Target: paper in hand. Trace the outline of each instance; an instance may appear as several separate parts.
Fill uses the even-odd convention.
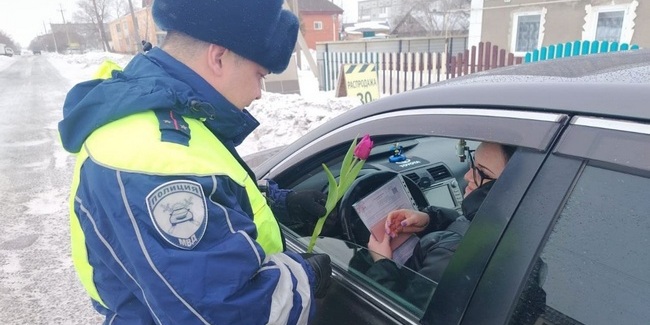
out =
[[[385,223],[389,212],[399,209],[418,209],[401,176],[398,175],[371,193],[354,204],[353,207],[359,216],[376,240],[381,241],[387,236],[385,229]],[[412,255],[413,249],[417,244],[418,238],[413,234],[400,233],[397,237],[391,239],[391,247],[393,251],[393,260],[399,264],[404,264],[408,258]]]

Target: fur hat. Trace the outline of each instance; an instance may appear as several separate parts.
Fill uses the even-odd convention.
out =
[[[229,49],[241,56],[259,64],[273,73],[280,73],[286,69],[295,46],[299,25],[297,17],[289,11],[282,9],[283,0],[155,0],[152,9],[152,14],[155,22],[162,30],[181,32],[199,40],[219,45]]]

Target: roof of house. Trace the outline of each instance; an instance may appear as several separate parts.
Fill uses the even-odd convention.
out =
[[[327,0],[298,0],[298,6],[300,12],[321,12],[342,14],[344,10],[333,3]]]

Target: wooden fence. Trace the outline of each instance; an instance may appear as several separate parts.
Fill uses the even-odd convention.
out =
[[[523,59],[494,46],[489,42],[485,42],[459,53],[452,55],[442,52],[431,52],[371,53],[329,52],[324,54],[324,61],[321,70],[321,89],[327,91],[334,90],[343,64],[373,63],[377,65],[380,94],[393,94],[417,88],[433,83],[456,77],[499,67],[507,66],[521,63]]]

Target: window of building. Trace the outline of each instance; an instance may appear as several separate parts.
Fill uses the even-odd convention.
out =
[[[644,324],[650,317],[650,310],[646,307],[650,298],[650,252],[648,248],[648,231],[650,223],[647,213],[650,209],[650,202],[647,198],[647,190],[650,186],[649,178],[588,165],[581,174],[544,247],[540,257],[546,267],[542,273],[542,287],[546,293],[546,310],[542,318],[553,324]],[[529,304],[524,300],[520,300],[520,304]]]
[[[511,47],[516,55],[523,55],[540,47],[542,43],[545,15],[546,10],[536,12],[516,13],[513,19],[512,32]]]
[[[323,29],[323,25],[322,21],[314,21],[313,27],[314,25],[314,30],[321,30]]]
[[[614,5],[594,6],[588,5],[585,7],[586,13],[582,36],[582,40],[593,40],[626,43],[630,43],[634,32],[634,20],[636,16],[636,9],[639,2],[635,0],[628,4],[620,5]]]
[[[361,8],[360,6],[359,11],[359,17],[370,17],[372,13],[372,8]]]
[[[388,7],[382,7],[378,9],[380,10],[379,11],[378,16],[380,18],[384,18],[388,17]]]
[[[596,31],[595,40],[602,41],[616,42],[620,41],[620,38],[622,30],[624,15],[624,11],[614,11],[610,12],[600,12],[598,15]]]
[[[523,15],[518,17],[516,36],[515,45],[515,50],[519,52],[526,52],[534,50],[537,46],[539,39],[540,19],[540,15]]]

